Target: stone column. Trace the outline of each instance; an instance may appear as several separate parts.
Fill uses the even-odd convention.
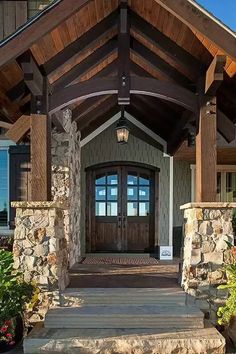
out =
[[[217,290],[218,285],[226,282],[226,280],[222,265],[227,262],[228,257],[227,242],[233,243],[234,238],[232,224],[232,216],[233,210],[236,206],[236,203],[191,203],[180,206],[184,213],[185,224],[184,227],[184,252],[182,276],[182,284],[185,292],[189,294],[188,300],[194,301],[203,311],[208,313],[213,323],[216,323],[216,313],[217,309],[225,300],[227,293],[221,290]]]
[[[13,252],[15,269],[22,271],[25,281],[29,282],[33,282],[40,288],[39,298],[34,309],[29,310],[27,318],[29,322],[34,322],[42,320],[49,307],[57,303],[60,290],[64,290],[69,281],[68,274],[68,248],[65,235],[64,218],[64,212],[68,207],[61,202],[13,202],[12,206],[16,208],[16,213]]]

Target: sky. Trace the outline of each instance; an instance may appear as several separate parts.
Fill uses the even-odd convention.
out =
[[[236,31],[236,0],[196,0],[197,2],[209,11],[229,27],[233,30]]]

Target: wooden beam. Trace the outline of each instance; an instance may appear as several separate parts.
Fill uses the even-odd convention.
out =
[[[193,0],[174,0],[154,0],[158,3],[163,7],[169,12],[176,17],[192,29],[194,28],[196,30],[211,41],[224,52],[228,55],[234,60],[236,60],[236,34],[221,22],[199,5]]]
[[[5,136],[9,139],[15,142],[15,143],[19,143],[26,135],[29,132],[30,128],[30,116],[24,115],[22,115],[11,127],[6,133]]]
[[[136,40],[134,38],[132,41],[132,49],[136,55],[137,55],[143,59],[146,63],[156,71],[160,73],[163,78],[178,83],[179,85],[193,89],[194,88],[192,84],[183,74],[178,71],[157,55],[145,46]]]
[[[174,83],[161,81],[152,78],[132,76],[131,79],[131,94],[142,94],[147,96],[151,96],[175,103],[193,112],[197,112],[197,99],[195,94]],[[75,102],[80,99],[102,95],[114,94],[118,94],[118,82],[117,78],[109,78],[96,78],[69,86],[57,92],[53,93],[50,97],[50,114],[51,114],[58,110]]]
[[[217,158],[216,135],[216,128],[217,124],[216,113],[216,98],[214,97],[200,96],[200,105],[199,124],[199,128],[198,133],[196,137],[196,202],[216,202],[217,179]]]
[[[60,78],[53,83],[53,87],[54,91],[57,91],[65,87],[70,84],[75,80],[79,80],[79,78],[103,61],[109,56],[113,53],[114,53],[117,47],[117,40],[115,36],[114,38],[110,40],[87,57],[81,62],[73,67],[73,68],[60,77]]]
[[[25,97],[30,92],[24,81],[25,80],[21,80],[20,82],[8,91],[7,90],[7,95],[11,101],[16,101],[14,100],[19,101]]]
[[[177,63],[179,66],[184,67],[188,71],[192,78],[197,79],[201,73],[205,72],[205,65],[198,60],[188,52],[178,45],[168,37],[166,36],[160,31],[154,27],[137,14],[131,10],[131,26],[135,31],[135,32],[139,34],[147,40],[153,45],[160,50],[173,61]]]
[[[236,128],[234,124],[222,111],[218,109],[217,112],[217,129],[218,131],[224,138],[228,143],[232,142],[236,137]]]
[[[184,111],[180,119],[177,120],[175,126],[172,127],[172,131],[168,140],[167,145],[167,150],[168,154],[173,155],[174,155],[177,150],[178,150],[182,143],[186,138],[188,133],[188,128],[187,130],[186,126],[190,120],[194,119],[193,114],[193,113],[188,111]]]
[[[8,123],[4,121],[0,121],[0,128],[9,129],[14,125],[12,123]]]
[[[218,108],[217,111],[217,129],[218,131],[226,140],[229,143],[235,139],[236,135],[236,128],[234,124],[231,119]],[[131,71],[137,75],[142,76],[153,77],[147,71],[138,65],[131,61]],[[220,105],[217,106],[220,107]]]
[[[162,139],[166,140],[167,136],[167,132],[163,131],[165,130],[160,130],[157,124],[154,124],[146,119],[145,120],[146,113],[141,111],[140,108],[141,107],[136,107],[136,105],[132,104],[126,107],[126,112],[132,115],[136,119],[144,125],[155,133],[159,135]]]
[[[26,85],[34,96],[38,96],[43,94],[43,77],[34,58],[33,57],[32,52],[28,51],[23,54],[17,60],[21,67],[23,71],[24,75],[24,81]]]
[[[128,105],[130,102],[130,20],[128,10],[128,4],[127,0],[121,0],[120,3],[119,31],[118,38],[118,83],[119,81],[118,88],[118,105]]]
[[[99,116],[100,117],[117,104],[117,100],[115,96],[113,95],[109,97],[107,97],[104,101],[104,99],[97,105],[95,109],[90,112],[82,117],[79,117],[77,121],[77,125],[79,130],[82,130],[92,122],[96,120]]]
[[[32,189],[31,196],[33,201],[47,201],[51,200],[51,126],[49,117],[46,115],[32,114],[31,117],[31,185]]]
[[[85,116],[94,109],[101,99],[100,95],[99,97],[95,97],[89,98],[84,101],[72,111],[72,117],[73,121],[76,121],[81,118]],[[101,96],[104,97],[108,97],[106,96]]]
[[[100,22],[89,30],[86,33],[70,44],[52,58],[43,64],[43,69],[46,74],[47,75],[51,74],[59,69],[63,66],[75,56],[89,50],[89,49],[94,47],[101,39],[106,37],[106,35],[113,31],[117,26],[118,13],[117,9],[106,17]]]
[[[65,132],[65,130],[63,122],[63,112],[61,111],[59,111],[57,112],[53,114],[52,113],[51,120],[52,122],[56,128],[58,132]]]
[[[7,39],[1,42],[0,47],[0,67],[1,67],[14,59],[18,56],[23,53],[31,47],[35,42],[58,26],[61,22],[65,20],[80,10],[86,5],[90,3],[92,0],[62,0],[58,2],[53,3],[34,18],[19,29],[14,35]]]
[[[95,130],[98,128],[108,120],[120,111],[120,108],[117,103],[115,106],[114,106],[109,110],[105,113],[104,113],[99,117],[95,120],[93,121],[81,131],[81,140],[85,138]]]
[[[209,95],[215,95],[217,91],[217,90],[222,83],[224,79],[224,69],[226,62],[226,56],[224,55],[216,55],[213,60],[208,69],[206,73],[205,89],[205,93]]]

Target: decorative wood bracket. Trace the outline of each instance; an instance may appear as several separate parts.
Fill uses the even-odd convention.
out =
[[[226,62],[226,56],[224,55],[216,55],[209,67],[206,73],[205,88],[205,94],[210,95],[214,96],[224,79],[224,69]]]
[[[5,136],[9,139],[15,142],[15,143],[19,143],[25,136],[29,131],[30,129],[30,116],[26,115],[22,115],[10,128],[6,133]]]

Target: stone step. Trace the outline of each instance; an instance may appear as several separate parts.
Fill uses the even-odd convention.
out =
[[[82,289],[74,288],[67,288],[61,295],[61,306],[81,306],[81,304],[86,305],[107,305],[105,306],[114,305],[125,305],[129,306],[134,305],[156,304],[163,305],[168,304],[169,306],[184,305],[185,303],[186,295],[181,289],[177,288],[158,289],[152,288],[105,288],[86,288]]]
[[[71,307],[59,307],[50,309],[46,315],[45,320],[45,328],[129,328],[169,328],[171,327],[183,329],[203,328],[203,313],[198,309],[194,307],[180,306],[149,305],[131,306],[130,307],[119,305],[114,306],[93,306]]]
[[[24,340],[24,354],[57,354],[61,353],[66,354],[115,354],[113,353],[126,354],[130,353],[137,354],[169,354],[173,353],[178,354],[225,354],[225,340],[219,332],[213,327],[195,330],[179,331],[175,329],[169,329],[168,331],[155,329],[66,329],[45,329],[42,325],[38,324]]]

